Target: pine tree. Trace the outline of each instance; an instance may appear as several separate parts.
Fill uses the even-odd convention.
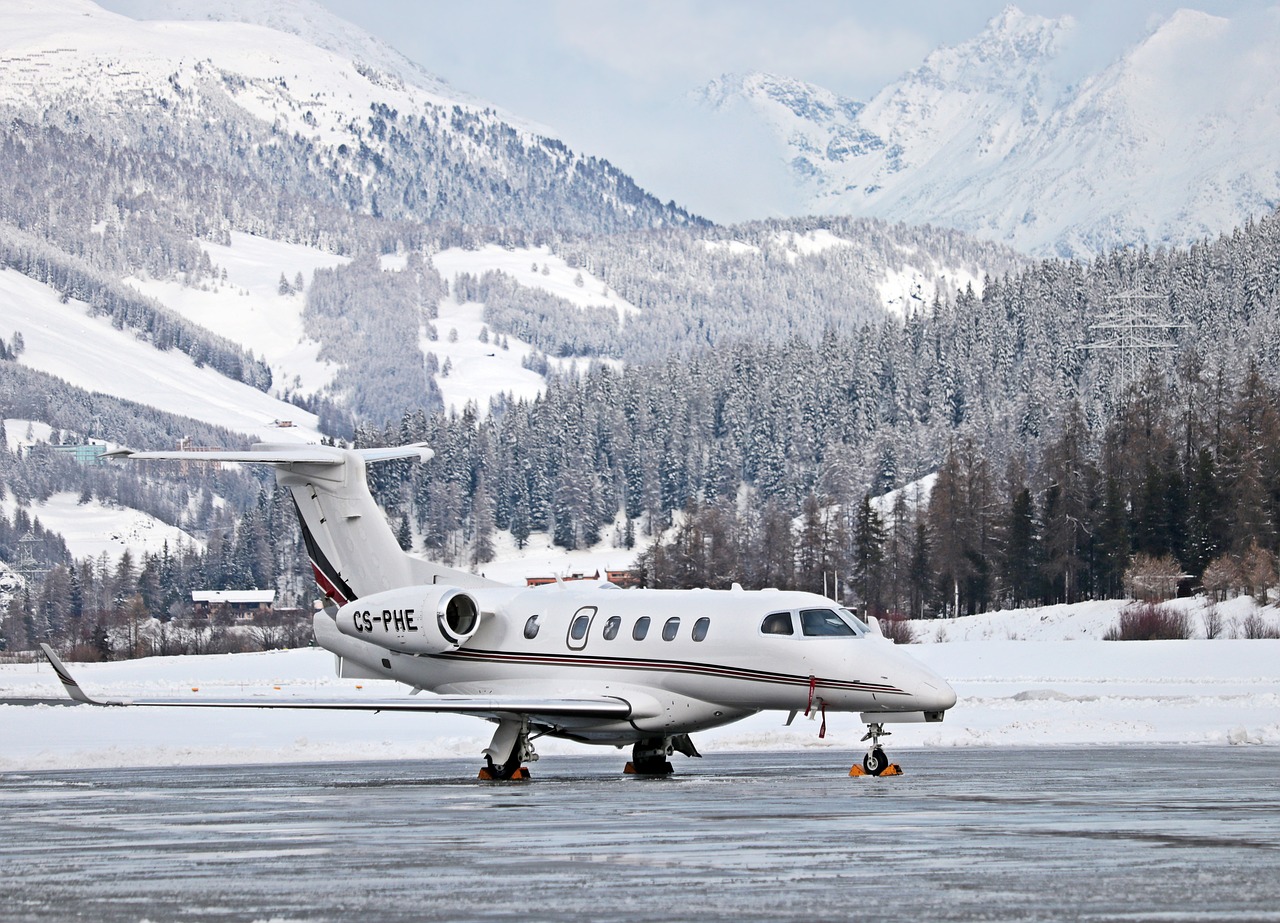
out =
[[[886,533],[881,517],[872,505],[869,493],[865,494],[859,506],[854,529],[853,585],[868,614],[878,615],[885,611],[883,591]]]

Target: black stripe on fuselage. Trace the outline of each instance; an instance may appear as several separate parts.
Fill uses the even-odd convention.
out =
[[[580,654],[529,653],[461,649],[433,656],[441,659],[502,664],[554,665],[567,667],[672,672],[703,676],[736,679],[752,682],[809,687],[811,677],[714,664],[685,661],[662,660],[645,658],[593,657]],[[815,681],[817,687],[888,694],[907,694],[893,685],[818,677]]]

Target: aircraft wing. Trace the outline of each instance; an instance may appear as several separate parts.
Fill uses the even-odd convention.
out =
[[[110,458],[127,458],[145,460],[178,460],[212,462],[236,462],[285,466],[295,464],[334,466],[344,463],[343,451],[333,447],[296,444],[258,444],[248,450],[172,451],[134,451],[123,449],[105,453]],[[402,446],[353,450],[368,463],[400,459],[414,459],[425,462],[434,454],[425,442]]]
[[[89,696],[72,676],[55,652],[46,644],[40,644],[67,694],[76,702],[99,706],[209,707],[224,708],[280,708],[310,710],[364,711],[376,712],[387,711],[430,713],[451,713],[497,719],[514,716],[526,716],[539,718],[624,719],[636,716],[636,709],[624,698],[612,696],[540,697],[434,695],[385,699],[289,699],[253,698],[227,699],[184,697],[180,698],[138,698],[100,699]]]

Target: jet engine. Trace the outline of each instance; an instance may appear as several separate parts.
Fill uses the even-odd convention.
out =
[[[336,615],[336,624],[342,634],[391,650],[411,654],[438,654],[456,649],[464,644],[479,628],[481,611],[475,598],[459,588],[440,585],[426,585],[399,588],[362,597],[341,607]]]

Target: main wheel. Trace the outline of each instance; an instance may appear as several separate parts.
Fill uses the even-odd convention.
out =
[[[486,754],[486,768],[492,781],[505,781],[510,780],[521,766],[520,747],[516,746],[506,761],[500,766],[493,761],[491,757]]]
[[[659,738],[638,742],[633,747],[631,767],[634,774],[644,776],[659,776],[668,775],[673,772],[673,768],[667,757],[663,740]]]
[[[888,760],[883,750],[879,747],[874,747],[864,756],[863,763],[863,767],[867,774],[875,776],[881,775],[888,765]]]

